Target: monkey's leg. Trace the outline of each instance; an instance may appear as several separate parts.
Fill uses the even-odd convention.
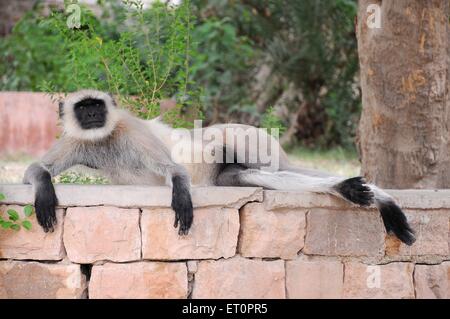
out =
[[[225,168],[217,178],[218,185],[253,186],[260,186],[269,189],[292,190],[301,190],[320,193],[329,193],[343,198],[351,202],[364,206],[368,206],[373,202],[380,212],[387,232],[393,232],[400,240],[409,245],[415,242],[414,232],[409,225],[405,215],[392,197],[381,189],[372,184],[368,184],[360,177],[356,177],[348,179],[334,176],[328,173],[306,168],[298,167],[291,164],[286,153],[282,149],[278,142],[271,139],[278,152],[274,152],[279,164],[279,170],[270,172],[257,170],[264,166],[257,163],[247,163],[238,158],[238,163],[246,163],[243,165],[232,165]],[[264,147],[266,147],[264,143],[258,143],[258,154],[266,154]],[[230,148],[229,152],[236,154],[236,149]]]
[[[223,170],[217,178],[216,183],[220,186],[258,186],[266,189],[289,190],[297,191],[301,190],[318,193],[327,193],[344,198],[349,201],[363,206],[367,206],[371,204],[373,200],[373,194],[369,187],[365,185],[363,179],[359,177],[347,179],[340,177],[314,177],[292,172],[282,171],[269,172],[257,169],[247,169],[238,165],[230,165]]]
[[[217,178],[217,185],[224,186],[259,186],[267,189],[290,190],[300,190],[318,193],[328,193],[345,199],[362,206],[370,206],[373,202],[379,210],[383,220],[387,232],[393,232],[400,240],[409,245],[415,242],[414,232],[409,225],[406,217],[400,208],[395,202],[393,198],[385,192],[374,185],[366,184],[362,177],[356,177],[347,179],[340,177],[320,177],[312,176],[286,171],[267,172],[256,169],[250,169],[237,165],[230,165],[223,170]]]
[[[316,177],[336,177],[333,174],[326,172],[314,169],[295,166],[290,164],[286,165],[282,162],[280,160],[280,171],[287,171],[302,174],[307,176]]]
[[[405,215],[401,209],[390,195],[375,185],[371,184],[366,184],[359,176],[346,181],[354,181],[350,183],[344,183],[341,187],[341,194],[347,199],[355,203],[359,203],[351,198],[357,196],[358,192],[354,196],[352,189],[358,189],[361,182],[372,191],[374,195],[373,197],[375,206],[377,207],[380,213],[387,232],[392,232],[403,242],[409,245],[413,244],[415,240],[414,232],[409,225]],[[298,172],[308,176],[315,177],[321,176],[329,178],[333,177],[331,174],[315,170],[307,169],[295,166],[286,161],[287,162],[280,162],[280,167],[283,171]],[[345,196],[346,192],[349,196]]]

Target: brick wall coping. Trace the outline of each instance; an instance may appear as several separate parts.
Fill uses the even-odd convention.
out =
[[[195,187],[192,189],[194,206],[201,207],[220,206],[234,208],[239,208],[249,202],[262,202],[264,197],[264,204],[266,209],[298,208],[299,207],[312,208],[316,207],[334,209],[340,209],[353,206],[340,199],[324,194],[314,194],[307,192],[278,191],[268,190],[264,191],[260,188],[244,187]],[[120,207],[170,207],[171,199],[171,190],[167,187],[118,185],[67,185],[59,184],[55,186],[61,207],[110,205]],[[450,190],[443,189],[439,190],[428,189],[424,190],[411,190],[387,190],[399,203],[403,208],[430,209],[439,209],[450,208]],[[13,184],[0,184],[0,193],[6,194],[5,204],[31,204],[33,197],[31,185]]]
[[[131,208],[132,207],[170,207],[171,203],[171,189],[167,187],[139,186],[121,185],[68,185],[56,184],[55,188],[59,201],[60,207],[81,206],[93,206],[106,205]],[[217,187],[199,187],[192,190],[193,201],[195,207],[206,207],[217,206],[235,208],[239,208],[248,202],[256,201],[261,202],[263,198],[263,193],[261,188]],[[0,184],[0,193],[5,194],[6,198],[2,203],[9,204],[27,204],[32,203],[33,199],[32,187],[30,185],[12,184]]]

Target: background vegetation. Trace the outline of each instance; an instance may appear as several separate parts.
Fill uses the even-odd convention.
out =
[[[188,126],[192,118],[203,117],[206,122],[235,121],[264,126],[268,123],[287,128],[281,142],[315,148],[339,146],[349,150],[354,149],[355,129],[360,110],[360,93],[357,83],[357,54],[353,23],[356,12],[356,0],[255,1],[251,0],[185,0],[176,6],[156,1],[146,9],[137,1],[99,1],[101,13],[94,14],[87,7],[82,8],[80,28],[70,29],[66,25],[68,14],[61,8],[44,6],[40,1],[17,23],[9,36],[0,39],[0,90],[71,91],[84,87],[91,87],[114,92],[122,98],[124,103],[141,116],[149,118],[159,113],[159,101],[164,98],[174,98],[178,106],[167,115],[167,119],[180,126]]]

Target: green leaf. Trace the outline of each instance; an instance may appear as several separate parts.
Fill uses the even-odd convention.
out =
[[[22,225],[26,230],[30,230],[32,228],[32,224],[31,222],[26,220],[27,221],[23,221],[22,224]]]
[[[20,229],[20,225],[18,224],[13,224],[9,227],[12,229],[16,231],[19,231]]]
[[[33,206],[29,205],[26,205],[24,208],[24,214],[28,217],[30,217],[33,213]]]
[[[4,221],[1,226],[3,227],[1,228],[7,229],[11,227],[12,224],[13,226],[13,223],[8,221]]]
[[[0,201],[2,201],[6,199],[6,196],[2,193],[0,193]]]
[[[8,216],[9,214],[9,219],[13,221],[15,221],[19,220],[19,214],[17,213],[18,212],[12,209],[9,209],[7,212]]]

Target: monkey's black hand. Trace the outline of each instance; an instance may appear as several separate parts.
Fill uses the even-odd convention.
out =
[[[373,203],[374,199],[374,195],[372,191],[368,185],[367,187],[365,180],[361,177],[353,177],[355,178],[350,178],[343,181],[335,186],[335,189],[346,199],[352,202],[362,206],[369,206]]]
[[[192,204],[190,201],[189,203],[185,202],[180,202],[177,200],[174,201],[176,202],[172,201],[172,208],[174,209],[175,213],[175,220],[174,227],[176,228],[178,227],[178,223],[180,223],[179,231],[179,235],[187,235],[192,224],[193,218],[193,209]]]
[[[172,180],[173,185],[172,194],[172,201],[171,205],[175,213],[175,218],[174,227],[177,228],[180,222],[179,235],[187,235],[192,224],[193,220],[193,208],[191,196],[189,186],[182,177],[178,176],[174,176]]]
[[[41,225],[45,232],[53,232],[55,226],[57,222],[55,210],[58,203],[54,187],[50,180],[43,182],[37,187],[35,197],[35,206],[36,216],[39,224]]]

